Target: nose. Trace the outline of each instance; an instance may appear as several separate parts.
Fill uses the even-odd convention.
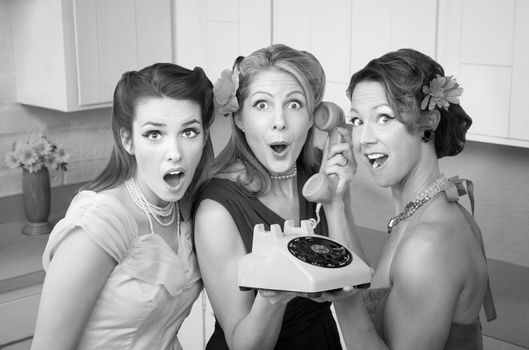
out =
[[[376,139],[375,134],[373,128],[370,123],[365,123],[361,128],[359,140],[360,144],[363,146],[377,142],[376,141]]]
[[[282,130],[286,128],[285,112],[284,112],[283,108],[277,108],[275,114],[274,113],[273,128],[275,130]]]
[[[168,161],[176,162],[182,159],[182,154],[178,139],[173,139],[168,142],[167,157]]]

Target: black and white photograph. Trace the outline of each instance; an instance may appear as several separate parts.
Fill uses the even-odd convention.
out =
[[[529,0],[0,0],[0,350],[529,350],[529,103]]]

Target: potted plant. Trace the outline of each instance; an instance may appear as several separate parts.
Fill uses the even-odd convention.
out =
[[[22,229],[22,233],[31,235],[51,233],[51,226],[48,220],[51,201],[49,169],[66,171],[70,154],[63,148],[51,142],[45,136],[41,136],[35,139],[24,141],[18,141],[13,144],[12,150],[6,153],[5,157],[5,161],[8,167],[13,168],[21,168],[23,172],[22,184],[23,190],[23,199],[24,209],[27,220],[26,224]]]

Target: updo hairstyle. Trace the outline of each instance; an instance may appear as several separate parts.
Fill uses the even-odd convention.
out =
[[[351,99],[354,89],[360,82],[367,81],[379,82],[385,89],[388,102],[396,114],[397,119],[406,125],[410,132],[422,132],[428,129],[427,120],[424,116],[432,111],[420,110],[421,102],[425,96],[423,92],[423,86],[427,86],[438,75],[445,76],[444,71],[441,65],[428,56],[418,51],[411,49],[402,49],[386,54],[369,62],[365,67],[352,76],[346,95]],[[440,113],[440,121],[434,133],[435,150],[438,158],[457,155],[464,147],[466,140],[466,133],[472,123],[471,119],[459,104],[450,103],[448,109],[435,107]]]

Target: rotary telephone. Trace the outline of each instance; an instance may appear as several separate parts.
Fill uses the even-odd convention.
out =
[[[299,227],[294,226],[294,222],[290,220],[285,221],[283,231],[278,224],[271,225],[268,232],[262,223],[255,226],[253,235],[252,252],[241,258],[238,264],[238,284],[240,290],[265,289],[271,290],[300,292],[312,297],[320,295],[322,292],[336,290],[351,285],[360,288],[369,287],[371,280],[371,270],[361,259],[337,241],[314,233],[315,223],[311,220],[302,220]],[[336,127],[345,123],[345,118],[343,110],[335,104],[330,102],[322,102],[313,115],[316,128],[329,133],[329,139]],[[320,171],[307,180],[302,190],[302,194],[308,200],[320,204],[331,201],[332,184],[327,176]]]
[[[313,230],[312,223],[308,220],[301,221],[301,225],[296,227],[291,219],[284,222],[284,230],[277,224],[271,225],[270,230],[266,231],[263,224],[255,225],[254,230],[252,252],[241,258],[238,264],[238,284],[240,290],[264,289],[305,293],[308,297],[318,297],[322,292],[337,290],[347,286],[368,287],[371,280],[371,270],[361,259],[338,242],[327,237],[316,235]]]

